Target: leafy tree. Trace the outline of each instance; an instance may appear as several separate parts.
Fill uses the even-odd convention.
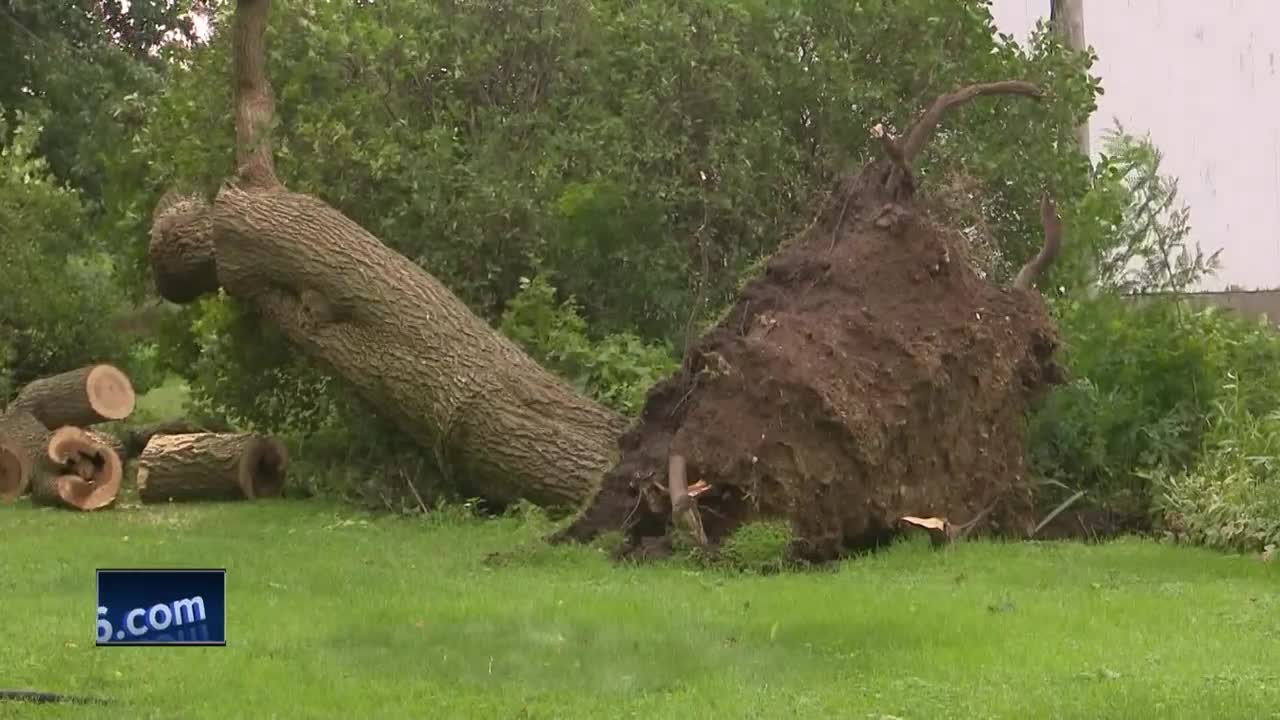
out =
[[[19,124],[11,130],[0,123],[0,232],[5,238],[0,244],[0,371],[0,406],[22,385],[40,376],[99,361],[123,361],[128,349],[119,342],[106,319],[119,307],[108,265],[100,254],[85,252],[78,242],[86,213],[76,192],[59,186],[51,176],[45,161],[35,153],[43,118],[17,113]]]

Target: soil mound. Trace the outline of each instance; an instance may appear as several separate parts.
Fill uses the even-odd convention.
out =
[[[760,275],[745,287],[731,311],[690,350],[681,373],[653,388],[639,422],[619,440],[621,459],[604,480],[596,499],[561,537],[584,540],[602,532],[624,529],[634,550],[651,549],[692,506],[695,532],[712,545],[745,522],[784,517],[793,529],[796,556],[820,561],[879,544],[897,532],[902,515],[938,516],[1007,535],[1025,535],[1034,524],[1032,494],[1026,478],[1024,441],[1027,405],[1063,375],[1052,359],[1058,337],[1039,295],[1022,287],[1002,288],[980,277],[965,260],[964,238],[934,221],[923,204],[914,201],[907,157],[887,139],[890,157],[840,181],[816,223],[777,252]],[[685,495],[685,483],[694,483],[696,501]],[[685,470],[669,473],[675,455]]]

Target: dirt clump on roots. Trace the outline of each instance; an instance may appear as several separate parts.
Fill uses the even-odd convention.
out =
[[[712,547],[745,522],[781,518],[790,522],[795,557],[821,562],[878,545],[900,532],[902,515],[946,517],[954,525],[977,519],[973,528],[1007,536],[1027,536],[1037,520],[1025,460],[1026,412],[1030,403],[1064,375],[1052,358],[1059,340],[1042,300],[1022,273],[1014,287],[1000,287],[980,277],[966,261],[962,234],[935,223],[925,204],[916,201],[907,157],[886,138],[891,161],[876,162],[841,180],[812,226],[783,246],[742,292],[729,313],[691,348],[680,373],[652,388],[639,421],[619,440],[620,461],[606,476],[595,499],[557,539],[588,540],[603,532],[623,530],[631,553],[650,557],[692,506],[695,534]],[[1058,217],[1045,197],[1046,247],[1037,259],[1047,265],[1057,248],[1048,224]],[[683,470],[669,473],[674,455]]]

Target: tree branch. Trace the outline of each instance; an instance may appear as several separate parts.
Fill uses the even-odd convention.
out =
[[[1043,193],[1041,200],[1041,215],[1045,239],[1040,252],[1019,271],[1012,285],[1015,288],[1029,290],[1037,279],[1055,260],[1060,250],[1062,239],[1062,221],[1056,209],[1056,205],[1048,193]]]
[[[236,156],[238,181],[244,187],[268,187],[280,185],[275,174],[270,136],[274,113],[274,97],[266,72],[265,34],[270,8],[270,0],[237,0],[233,29],[233,70],[236,111]]]

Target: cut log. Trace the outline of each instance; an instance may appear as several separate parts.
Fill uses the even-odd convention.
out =
[[[36,503],[92,512],[110,506],[118,496],[123,474],[123,466],[119,456],[111,446],[111,439],[76,427],[64,426],[53,432],[49,437],[43,460],[49,471],[37,475],[32,482],[32,498]]]
[[[281,495],[285,483],[288,458],[286,449],[278,439],[249,433],[198,433],[198,434],[154,435],[140,456],[136,482],[140,499],[145,503],[153,503],[210,500],[250,500]]]
[[[49,437],[49,430],[31,414],[21,410],[12,409],[0,418],[0,501],[11,502],[29,490],[33,473],[47,471],[43,460]]]
[[[121,420],[128,417],[133,412],[136,396],[130,380],[123,372],[111,365],[99,364],[84,367],[57,375],[33,381],[23,388],[13,402],[12,407],[28,411],[50,430],[65,426],[84,427],[103,422]]]

